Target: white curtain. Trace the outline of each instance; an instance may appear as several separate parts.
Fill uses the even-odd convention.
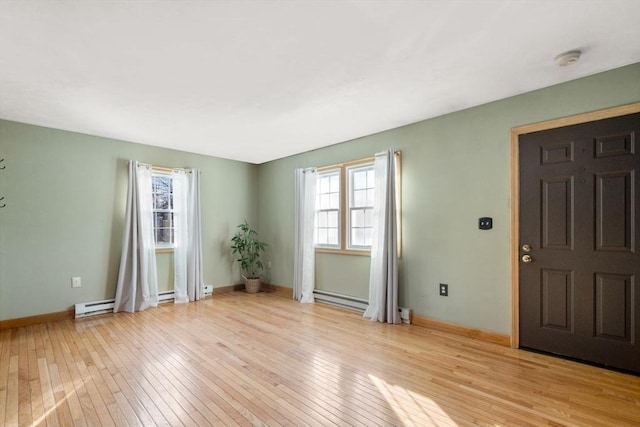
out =
[[[315,273],[314,227],[317,173],[313,170],[295,169],[295,217],[294,268],[293,298],[302,303],[314,303],[313,291],[314,289]]]
[[[398,310],[398,265],[397,249],[396,168],[395,151],[390,149],[385,152],[376,155],[375,164],[375,195],[373,217],[373,236],[371,252],[370,280],[369,285],[369,304],[363,316],[380,322],[397,323],[401,322]]]
[[[152,179],[151,168],[147,165],[143,165],[131,160],[129,164],[129,182],[128,186],[123,247],[115,297],[114,312],[123,311],[131,312],[144,310],[149,307],[156,307],[158,303],[158,288],[153,227],[152,196]]]
[[[174,234],[174,250],[173,254],[174,262],[174,303],[185,303],[189,301],[187,293],[187,259],[189,238],[188,234],[188,205],[187,201],[188,191],[188,179],[186,174],[182,172],[173,172],[171,176],[173,184]]]
[[[200,169],[192,169],[188,171],[189,191],[187,201],[188,222],[187,226],[188,228],[187,233],[189,237],[187,257],[187,294],[190,301],[201,300],[204,296],[203,259],[202,247],[201,226],[200,182]]]
[[[172,174],[173,181],[174,219],[175,233],[174,246],[174,302],[179,303],[203,299],[204,295],[204,288],[202,254],[201,223],[200,206],[200,171],[196,169],[191,169],[186,172],[176,172]]]

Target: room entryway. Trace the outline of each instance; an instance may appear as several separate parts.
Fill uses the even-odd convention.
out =
[[[640,157],[637,139],[640,135],[640,113],[621,116],[523,134],[519,135],[518,148],[519,186],[518,295],[519,346],[640,373],[640,220]]]

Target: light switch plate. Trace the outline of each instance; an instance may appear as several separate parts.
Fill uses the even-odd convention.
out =
[[[481,230],[488,230],[492,229],[492,218],[490,217],[481,217],[483,218],[479,218],[479,223],[478,228]]]

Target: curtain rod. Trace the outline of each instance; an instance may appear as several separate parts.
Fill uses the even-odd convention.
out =
[[[187,172],[190,170],[189,169],[177,167],[173,167],[159,166],[146,163],[142,162],[138,162],[139,165],[149,167],[154,170],[158,171],[167,172]],[[127,165],[131,164],[128,160]]]
[[[321,172],[327,170],[340,168],[345,166],[349,166],[360,163],[365,163],[370,162],[375,160],[375,157],[386,154],[386,150],[385,152],[381,152],[377,153],[373,156],[355,160],[319,167],[315,168],[317,172]],[[394,150],[394,154],[398,157],[401,153],[400,150]]]
[[[341,168],[347,166],[347,167],[355,164],[371,162],[376,158],[373,157],[369,157],[365,158],[339,163],[334,164],[320,167],[316,168],[316,172],[321,172],[327,170]]]
[[[383,152],[379,152],[374,155],[376,157],[384,155],[388,154],[387,153],[387,151],[381,151]],[[400,150],[393,150],[395,156],[400,155]]]

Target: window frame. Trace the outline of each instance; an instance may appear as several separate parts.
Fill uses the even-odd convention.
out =
[[[367,204],[360,206],[355,206],[355,191],[373,191],[375,194],[375,173],[373,179],[372,188],[367,185],[363,188],[355,189],[354,175],[356,172],[369,171],[375,172],[375,161],[352,165],[345,166],[345,174],[347,178],[346,187],[346,199],[345,208],[347,211],[345,216],[346,220],[345,224],[347,237],[345,244],[345,250],[356,251],[363,251],[370,252],[372,245],[357,245],[352,242],[353,237],[352,212],[356,210],[371,211],[371,215],[373,215],[374,204]],[[373,229],[373,226],[369,227],[364,226],[359,228],[365,229],[369,228]],[[367,176],[366,179],[366,184],[369,184]]]
[[[156,253],[174,252],[175,246],[175,235],[176,231],[175,226],[175,211],[173,185],[173,170],[165,170],[165,168],[156,167],[152,167],[152,203],[153,225],[153,229],[154,245]],[[167,178],[171,180],[172,190],[170,194],[171,199],[169,205],[172,207],[168,209],[156,209],[155,204],[154,194],[156,194],[153,189],[153,180],[157,177]],[[171,227],[169,227],[172,231],[172,242],[167,244],[157,242],[156,233],[158,228],[156,225],[156,212],[167,212],[171,214]]]
[[[350,212],[349,206],[348,193],[349,188],[347,183],[349,170],[364,167],[369,164],[375,165],[375,156],[317,168],[316,170],[319,175],[332,171],[340,170],[340,212],[339,219],[340,247],[330,247],[315,245],[315,252],[320,253],[350,255],[359,256],[371,256],[371,247],[359,247],[350,245],[348,239],[350,239],[350,225],[348,216]],[[401,219],[402,216],[401,205],[401,178],[402,174],[401,165],[401,151],[395,151],[396,171],[396,186],[397,198],[396,202],[397,218],[398,240],[397,244],[398,250],[398,257],[401,257],[402,238]]]
[[[314,227],[314,240],[316,248],[331,250],[338,250],[342,248],[343,238],[343,225],[342,216],[343,204],[341,200],[342,194],[343,177],[340,168],[330,168],[332,169],[327,169],[318,174],[316,197],[316,206],[318,206],[318,198],[320,198],[324,195],[330,195],[336,193],[329,189],[329,192],[324,193],[320,191],[320,180],[323,178],[329,178],[335,176],[337,176],[339,180],[338,197],[338,208],[316,209],[316,215]],[[338,244],[324,244],[318,243],[318,238],[317,234],[320,228],[318,225],[318,213],[325,212],[337,212],[338,220]],[[328,230],[334,227],[323,227]]]

